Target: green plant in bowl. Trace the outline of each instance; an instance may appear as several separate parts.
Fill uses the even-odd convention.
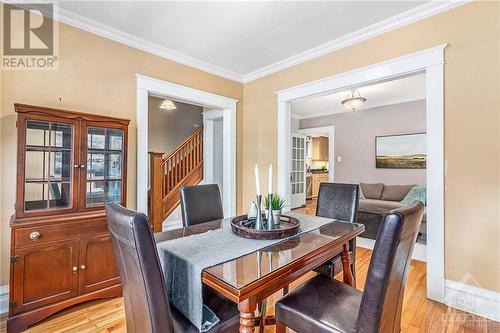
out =
[[[271,202],[271,206],[273,217],[275,224],[279,224],[279,223],[281,216],[282,210],[285,206],[286,200],[278,194],[273,194]],[[265,197],[264,198],[264,206],[267,211],[269,208],[269,197],[267,196]]]
[[[273,194],[272,198],[271,207],[272,205],[272,210],[281,210],[285,207],[285,203],[286,203],[285,199],[283,198],[278,194]],[[265,209],[269,209],[269,197],[267,196],[265,197],[264,198],[264,205]]]

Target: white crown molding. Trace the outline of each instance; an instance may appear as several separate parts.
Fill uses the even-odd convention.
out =
[[[56,16],[59,21],[64,23],[129,46],[167,59],[212,74],[238,82],[242,82],[242,76],[229,70],[213,65],[206,62],[184,54],[132,35],[104,24],[73,13],[55,6]]]
[[[446,295],[445,302],[448,306],[489,319],[500,322],[500,293],[489,290],[462,282],[453,281],[447,279],[445,282],[445,293]],[[475,282],[472,278],[471,282]]]
[[[425,97],[415,97],[413,98],[396,98],[385,101],[380,103],[376,103],[368,107],[359,109],[354,112],[356,112],[368,110],[375,108],[386,106],[416,101],[425,100]],[[292,117],[300,120],[307,119],[324,116],[328,116],[348,112],[353,112],[353,111],[345,109],[344,111],[334,112],[330,110],[326,110],[320,111],[304,114],[293,114],[293,103],[292,105]]]
[[[8,312],[8,308],[9,290],[9,285],[1,285],[0,288],[0,314],[3,314]]]
[[[242,83],[247,83],[271,74],[349,46],[426,18],[455,8],[470,2],[471,0],[434,0],[366,27],[292,56],[246,74],[240,74],[195,58],[132,35],[98,22],[55,6],[54,19],[64,23],[129,46],[199,70]],[[4,2],[13,3],[32,2],[29,0],[4,0]],[[44,2],[51,2],[47,0],[40,0]]]
[[[345,35],[295,55],[266,66],[247,74],[243,75],[243,83],[247,83],[271,74],[322,56],[332,52],[349,46],[415,22],[458,7],[470,2],[470,0],[462,0],[456,1],[452,0],[438,1],[434,0],[427,3],[391,17],[351,33]]]

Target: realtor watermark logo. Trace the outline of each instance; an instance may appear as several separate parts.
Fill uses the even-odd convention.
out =
[[[1,67],[2,70],[54,70],[58,68],[58,41],[57,26],[54,19],[54,5],[51,3],[22,3],[16,4],[12,3],[8,4],[3,3],[3,9],[2,38],[3,36]]]

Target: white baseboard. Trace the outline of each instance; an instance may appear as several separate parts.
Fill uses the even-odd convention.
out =
[[[469,274],[460,282],[449,280],[445,280],[445,302],[448,306],[470,313],[496,321],[500,323],[500,293],[484,289],[480,287],[464,283],[465,282],[477,284],[477,283]]]
[[[9,291],[9,286],[7,285],[1,285],[0,288],[0,314],[3,314],[8,312]]]
[[[412,259],[421,261],[426,262],[426,256],[427,248],[425,244],[417,243],[416,243],[413,251],[412,258]],[[373,250],[375,242],[375,240],[367,238],[359,237],[357,237],[356,241],[356,245],[359,247],[368,249]]]

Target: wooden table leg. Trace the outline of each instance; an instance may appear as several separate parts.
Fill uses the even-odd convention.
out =
[[[255,319],[254,315],[256,308],[256,302],[249,300],[251,299],[247,299],[238,304],[238,308],[240,312],[240,321],[239,333],[254,333],[255,325]]]
[[[286,333],[286,327],[285,325],[280,323],[276,323],[275,332],[276,333]]]
[[[343,245],[343,251],[341,256],[341,260],[343,265],[343,282],[355,288],[356,284],[350,267],[350,259],[348,247],[347,243]]]

